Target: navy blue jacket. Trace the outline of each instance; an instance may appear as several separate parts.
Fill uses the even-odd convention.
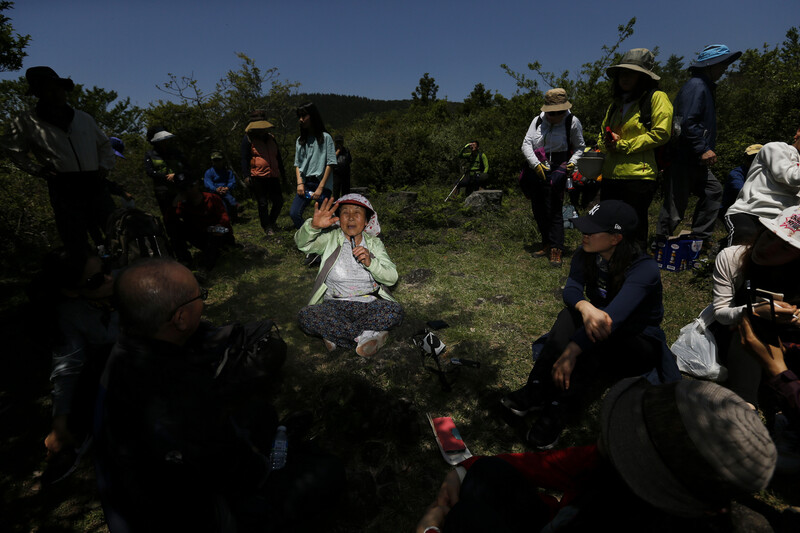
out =
[[[627,269],[622,286],[616,295],[607,295],[597,285],[587,281],[584,265],[585,253],[581,246],[572,257],[570,273],[563,291],[563,299],[566,305],[573,309],[579,301],[587,299],[596,307],[608,313],[612,320],[612,332],[623,330],[626,335],[643,335],[658,341],[662,349],[662,356],[659,366],[646,377],[653,383],[665,383],[681,379],[675,358],[667,346],[665,334],[660,326],[664,314],[663,301],[663,290],[660,273],[657,263],[648,254],[641,254]],[[585,351],[593,345],[586,332],[584,327],[580,327],[573,335],[571,339]]]
[[[682,155],[693,155],[698,158],[707,151],[715,149],[717,132],[715,102],[715,94],[716,84],[707,78],[703,73],[693,72],[692,77],[682,86],[674,102],[674,114],[675,120],[680,120],[681,133],[677,142]]]

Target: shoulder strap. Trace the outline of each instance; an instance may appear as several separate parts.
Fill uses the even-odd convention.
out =
[[[538,115],[535,124],[536,129],[540,127],[542,123],[542,119],[541,115]]]
[[[650,89],[643,94],[640,98],[639,103],[640,114],[639,121],[648,131],[652,129],[652,98],[657,89]]]
[[[567,149],[571,156],[573,152],[573,149],[571,141],[571,126],[573,121],[574,115],[569,111],[565,121],[565,131],[566,135]]]

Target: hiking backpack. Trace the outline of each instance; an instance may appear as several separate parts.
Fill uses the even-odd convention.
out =
[[[141,258],[154,257],[172,257],[173,255],[168,243],[163,225],[160,219],[139,209],[133,208],[123,208],[115,211],[110,217],[106,234],[106,250],[110,257],[111,263],[114,268],[121,268]]]

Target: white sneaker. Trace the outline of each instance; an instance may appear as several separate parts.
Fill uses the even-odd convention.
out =
[[[370,330],[364,330],[355,340],[358,344],[356,348],[356,353],[361,356],[368,357],[373,355],[385,344],[388,337],[388,331],[384,331],[378,332]]]

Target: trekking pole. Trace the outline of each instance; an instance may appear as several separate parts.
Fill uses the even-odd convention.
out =
[[[467,169],[462,175],[446,198],[444,202],[446,203],[452,195],[458,188],[460,184],[466,175],[468,171]]]

